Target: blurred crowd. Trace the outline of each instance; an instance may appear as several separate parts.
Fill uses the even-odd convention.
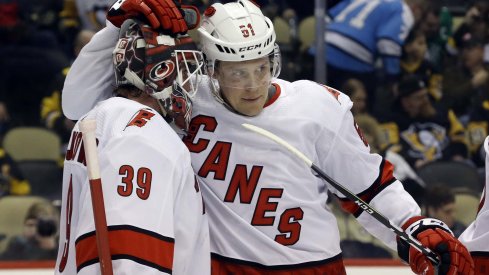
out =
[[[454,181],[460,182],[457,189],[445,182],[426,182],[422,171],[432,163],[445,162],[462,164],[482,176],[484,158],[482,144],[489,131],[489,4],[488,0],[474,1],[442,1],[404,0],[404,8],[409,8],[412,21],[406,29],[399,20],[410,19],[402,11],[373,25],[367,18],[378,9],[391,9],[389,1],[338,1],[327,1],[326,47],[327,85],[346,93],[354,103],[352,111],[373,151],[382,155],[395,165],[395,174],[419,203],[424,206],[426,214],[446,221],[457,232],[461,232],[466,224],[455,221],[455,194],[462,189],[479,197],[483,181],[473,189],[463,188],[464,175]],[[60,161],[74,123],[64,117],[61,108],[61,91],[71,63],[96,32],[105,26],[105,15],[113,0],[0,0],[0,136],[1,140],[10,130],[20,127],[42,127],[55,133],[61,141]],[[314,59],[316,55],[314,47],[314,4],[295,0],[257,0],[263,11],[274,23],[282,55],[282,78],[290,81],[314,78]],[[26,214],[24,233],[10,239],[5,251],[0,250],[0,259],[54,259],[56,254],[52,251],[56,224],[38,217],[34,209]],[[9,152],[0,147],[0,197],[11,195],[35,195],[25,175]],[[182,0],[184,4],[196,5],[202,13],[211,3],[228,1],[196,0]],[[361,30],[365,37],[354,37],[344,34],[353,27]],[[365,4],[365,9],[350,19],[348,13],[358,7],[359,3]],[[47,207],[44,211],[53,216],[56,211]],[[334,39],[347,39],[338,44]],[[400,28],[389,27],[400,24]],[[341,48],[348,44],[352,48]]]

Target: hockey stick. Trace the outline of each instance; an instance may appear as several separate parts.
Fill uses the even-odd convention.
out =
[[[330,177],[301,152],[290,144],[274,134],[261,128],[250,124],[245,123],[241,125],[249,130],[250,130],[266,137],[283,146],[296,156],[301,159],[315,172],[323,179],[326,181],[361,208],[361,209],[369,214],[378,221],[394,232],[397,235],[419,251],[426,255],[427,258],[436,266],[438,266],[440,261],[436,254],[428,248],[424,247],[419,241],[415,239],[393,223],[379,212],[356,195]]]
[[[111,257],[109,245],[108,233],[103,196],[102,185],[99,166],[95,133],[96,127],[96,120],[82,120],[79,125],[83,140],[86,163],[90,187],[95,226],[95,231],[97,248],[101,272],[102,275],[112,275],[113,273]]]

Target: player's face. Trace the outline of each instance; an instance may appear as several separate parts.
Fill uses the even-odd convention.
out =
[[[417,60],[422,60],[424,57],[426,53],[427,49],[426,39],[423,35],[419,35],[410,43],[405,45],[405,50],[408,55],[411,56]]]
[[[366,91],[362,88],[359,88],[352,94],[351,99],[353,101],[352,112],[353,114],[357,114],[362,113],[366,111],[367,99],[367,95]]]
[[[37,219],[27,219],[24,224],[24,227],[23,231],[24,235],[26,238],[30,238],[34,236],[36,234],[37,230]]]
[[[445,205],[444,205],[436,209],[432,209],[431,212],[433,217],[443,221],[450,227],[453,226],[455,220],[455,216],[456,212],[455,203],[450,203]]]
[[[421,115],[424,107],[425,108],[430,103],[427,89],[422,89],[402,99],[401,100],[404,110],[408,113],[410,117],[417,117]]]
[[[228,104],[238,112],[244,115],[251,116],[255,116],[259,114],[267,101],[269,88],[271,79],[270,62],[268,57],[240,62],[230,62],[220,61],[219,67],[216,71],[216,79],[218,80],[222,95]]]
[[[473,45],[475,46],[470,46],[465,48],[463,51],[463,62],[465,67],[469,69],[473,68],[481,64],[482,64],[484,55],[484,50],[482,46],[477,46]]]

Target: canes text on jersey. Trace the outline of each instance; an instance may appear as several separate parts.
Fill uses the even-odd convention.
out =
[[[260,188],[256,190],[264,166],[253,165],[249,174],[248,167],[244,164],[236,164],[224,198],[224,202],[229,203],[234,203],[239,192],[240,204],[251,204],[253,197],[258,196],[253,216],[251,222],[252,226],[273,226],[275,221],[275,217],[279,215],[280,219],[277,228],[280,233],[275,236],[275,241],[283,245],[293,245],[299,241],[301,230],[301,224],[298,222],[303,219],[304,212],[300,207],[290,208],[285,210],[278,215],[274,215],[278,207],[279,201],[282,196],[284,190],[281,188]],[[224,181],[228,168],[228,162],[230,158],[232,143],[220,141],[216,141],[205,160],[199,169],[197,174],[203,178],[207,178],[211,172],[214,174],[214,180]],[[190,125],[188,135],[183,139],[190,151],[194,153],[202,153],[210,144],[210,140],[201,138],[196,140],[197,133],[201,127],[203,131],[210,132],[214,132],[219,124],[214,117],[200,115],[193,118]]]

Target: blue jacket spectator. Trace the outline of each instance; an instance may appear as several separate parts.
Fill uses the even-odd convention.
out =
[[[401,47],[413,24],[414,20],[410,8],[402,1],[385,1],[381,0],[361,1],[345,0],[336,5],[328,13],[333,20],[328,26],[326,37],[326,51],[328,64],[341,69],[362,73],[373,72],[375,68],[375,62],[378,56],[382,57],[383,67],[387,75],[398,75],[400,71],[399,59],[401,55]]]

